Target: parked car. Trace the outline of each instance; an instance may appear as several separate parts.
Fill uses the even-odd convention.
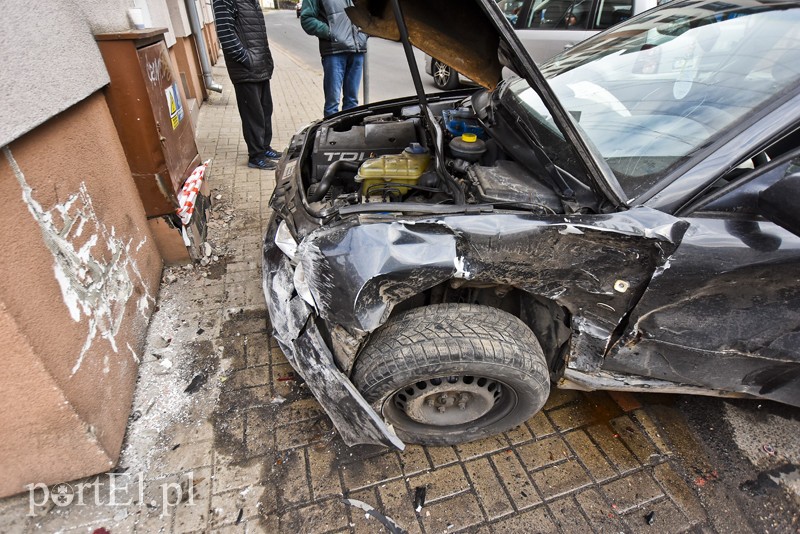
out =
[[[299,19],[301,15],[302,7],[302,1],[298,2],[297,2],[295,6],[296,13],[296,17]]]
[[[541,64],[555,55],[596,34],[631,17],[654,7],[664,1],[654,0],[501,0],[498,5],[514,29],[518,38],[537,64]],[[458,88],[463,81],[458,72],[441,60],[425,55],[425,72],[432,76],[434,84],[439,89],[448,90]]]
[[[793,1],[688,0],[660,6],[581,43],[538,69],[494,1],[462,1],[458,25],[429,24],[447,20],[449,1],[426,2],[424,11],[405,1],[408,58],[413,63],[412,42],[454,66],[484,87],[370,104],[312,123],[294,135],[276,170],[272,218],[263,245],[263,285],[274,335],[287,357],[329,415],[347,444],[453,444],[485,437],[521,424],[543,406],[552,388],[662,392],[769,399],[800,407],[800,78],[800,5]],[[371,35],[397,38],[398,26],[377,2],[358,2],[348,15]],[[503,65],[522,77],[502,80]]]

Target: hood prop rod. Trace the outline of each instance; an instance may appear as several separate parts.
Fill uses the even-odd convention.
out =
[[[393,12],[399,31],[404,50],[411,72],[412,79],[422,108],[427,112],[428,105],[426,96],[423,88],[421,79],[412,46],[410,43],[408,31],[401,8],[399,4],[399,0],[391,0]]]
[[[427,98],[422,83],[419,70],[410,40],[407,26],[398,0],[391,0],[393,12],[409,67],[421,109],[423,120],[427,123],[429,132],[438,132],[437,139],[433,139],[438,173],[452,194],[454,203],[458,205],[465,204],[464,193],[459,185],[449,174],[446,169],[441,144],[441,133],[429,108]]]

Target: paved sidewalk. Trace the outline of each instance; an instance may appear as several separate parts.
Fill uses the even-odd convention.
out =
[[[203,158],[213,158],[211,181],[215,205],[208,234],[214,250],[207,265],[166,270],[157,309],[153,317],[124,452],[115,476],[103,475],[71,484],[72,504],[62,506],[36,492],[31,507],[28,494],[0,501],[0,532],[93,532],[101,526],[111,532],[342,532],[353,533],[386,531],[379,522],[343,499],[365,502],[408,532],[681,532],[746,531],[745,512],[723,496],[715,481],[719,477],[672,408],[655,404],[641,405],[640,397],[555,391],[543,411],[524,425],[498,437],[457,447],[408,447],[405,452],[345,447],[317,402],[297,378],[269,334],[260,276],[261,241],[269,216],[268,201],[274,185],[274,173],[248,169],[232,87],[220,63],[213,74],[225,87],[223,95],[213,94],[201,110],[198,141]],[[275,147],[284,147],[295,130],[319,116],[322,102],[321,73],[310,71],[277,48],[274,52]],[[415,494],[425,491],[425,505],[415,511]],[[118,490],[109,487],[113,476]]]

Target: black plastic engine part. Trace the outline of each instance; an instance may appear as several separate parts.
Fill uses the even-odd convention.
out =
[[[468,175],[476,182],[482,200],[487,202],[546,206],[556,212],[562,212],[562,205],[560,199],[550,186],[535,177],[515,162],[506,160],[498,160],[495,166],[487,167],[476,165],[471,166],[468,171]]]
[[[411,142],[418,142],[414,121],[403,121],[400,122],[377,123],[355,126],[346,131],[338,131],[328,126],[322,126],[318,132],[312,157],[312,182],[320,181],[326,169],[333,163],[340,160],[349,161],[359,161],[387,154],[400,154]]]

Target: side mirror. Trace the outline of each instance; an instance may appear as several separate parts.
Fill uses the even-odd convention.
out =
[[[783,178],[758,194],[758,213],[768,220],[799,236],[800,236],[800,173],[796,173]]]

